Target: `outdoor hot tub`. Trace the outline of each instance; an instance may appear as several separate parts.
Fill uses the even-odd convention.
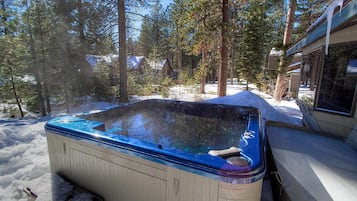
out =
[[[63,116],[52,119],[45,125],[49,152],[51,171],[60,175],[101,196],[106,200],[134,201],[199,200],[203,201],[246,200],[261,200],[262,181],[265,171],[265,164],[263,152],[263,145],[260,127],[260,115],[257,108],[206,103],[185,102],[169,100],[147,100],[139,102],[111,108],[104,111],[73,116]]]

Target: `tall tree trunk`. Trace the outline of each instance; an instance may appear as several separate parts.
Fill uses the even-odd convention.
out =
[[[10,76],[12,87],[13,94],[15,98],[16,102],[18,106],[18,108],[20,112],[21,117],[24,117],[24,114],[22,108],[20,99],[17,93],[16,86],[14,78],[13,70],[11,66],[11,64],[9,68],[10,72]]]
[[[84,58],[80,58],[83,59],[84,59],[85,62],[85,55],[86,46],[85,41],[84,24],[85,24],[84,22],[85,18],[83,9],[82,0],[79,0],[77,4],[78,10],[78,23],[79,33],[80,49],[81,47],[80,52],[81,56],[84,56]]]
[[[235,59],[235,40],[233,36],[232,39],[232,43],[231,54],[231,58],[232,62],[231,60],[230,73],[230,84],[233,85],[234,72],[235,64],[236,66]]]
[[[86,56],[88,47],[86,38],[85,33],[85,22],[86,16],[84,8],[83,10],[84,4],[82,0],[78,0],[77,4],[78,12],[78,25],[80,49],[79,51],[81,64],[80,65],[80,77],[78,87],[80,87],[80,89],[79,90],[86,94],[89,92],[91,87],[93,87],[92,83],[90,83],[90,81],[89,76],[91,72],[90,71],[91,68],[89,64],[86,59]]]
[[[179,46],[179,48],[177,52],[177,64],[178,70],[178,74],[177,77],[178,75],[178,79],[183,70],[182,65],[182,60],[183,52]]]
[[[69,97],[70,97],[69,92],[68,82],[67,80],[64,84],[64,97],[65,103],[66,113],[70,113],[70,103],[71,101]]]
[[[42,28],[42,24],[40,11],[37,5],[37,19],[40,30],[40,34],[41,48],[42,60],[41,58],[42,66],[43,78],[44,92],[46,104],[46,109],[48,114],[49,113],[51,112],[51,108],[49,92],[48,88],[47,71],[46,52],[45,48],[44,39]]]
[[[226,90],[227,70],[227,57],[228,53],[227,42],[227,27],[229,15],[228,8],[228,0],[222,0],[222,23],[221,38],[221,42],[220,59],[221,57],[219,68],[218,88],[218,96],[226,96]]]
[[[73,97],[71,93],[71,85],[73,85],[72,82],[72,76],[70,76],[70,71],[68,68],[69,64],[71,64],[72,63],[70,59],[71,51],[70,43],[67,41],[65,41],[65,49],[63,50],[64,54],[64,65],[66,66],[64,70],[64,85],[63,83],[64,96],[66,112],[69,113],[73,102]]]
[[[201,68],[202,68],[201,70],[202,72],[201,77],[200,88],[200,92],[201,94],[205,94],[205,88],[207,73],[206,74],[207,68],[207,49],[205,48],[203,48],[202,53]]]
[[[236,64],[236,42],[234,33],[236,32],[237,26],[236,28],[237,24],[234,21],[236,20],[238,11],[237,4],[236,2],[232,2],[231,20],[230,24],[231,23],[234,26],[232,30],[233,34],[231,40],[231,58],[230,75],[230,84],[233,85],[233,81],[235,68]]]
[[[125,1],[123,0],[118,0],[118,19],[119,39],[119,67],[120,77],[119,90],[120,96],[119,98],[120,102],[128,102],[127,80],[127,66],[126,45],[126,29],[125,8]]]
[[[296,8],[296,0],[290,0],[289,3],[289,7],[285,29],[283,43],[283,48],[282,50],[283,52],[280,58],[280,61],[278,70],[279,74],[278,73],[276,85],[273,98],[277,101],[281,101],[284,93],[285,91],[285,78],[287,63],[286,54],[287,50],[287,46],[291,43],[292,37],[293,26],[294,20],[294,16]]]
[[[20,99],[17,93],[17,89],[16,84],[14,78],[14,74],[12,66],[13,66],[11,62],[9,65],[10,79],[12,87],[12,91],[16,101],[18,108],[20,112],[21,117],[24,117],[24,114],[22,108]],[[4,32],[5,36],[10,34],[9,31],[7,23],[7,18],[5,12],[6,14],[6,7],[5,0],[2,0],[1,3],[1,9],[5,15],[2,16],[3,24],[4,22]]]
[[[176,23],[175,25],[176,25],[176,58],[178,72],[177,77],[180,82],[180,73],[181,74],[183,70],[183,65],[182,67],[183,61],[183,51],[182,49],[183,39],[180,33],[179,34],[179,29],[183,28],[181,27],[183,26],[178,27],[180,26]],[[183,11],[184,10],[180,9],[180,15],[183,15]],[[178,83],[180,84],[182,83]]]
[[[41,115],[41,116],[45,116],[46,114],[46,108],[44,102],[44,98],[42,94],[42,90],[41,77],[39,72],[38,69],[34,69],[35,71],[36,88],[37,97],[37,101]],[[32,37],[31,28],[30,29],[30,45],[32,61],[32,65],[35,66],[36,66],[37,62],[37,57],[34,45],[34,42]]]
[[[35,69],[37,65],[37,56],[35,48],[35,44],[32,31],[32,27],[31,23],[28,24],[29,28],[29,33],[30,41],[29,41],[31,57],[32,61],[32,68],[35,72],[36,87],[37,99],[37,104],[38,104],[41,115],[41,116],[45,116],[46,114],[45,106],[44,103],[44,99],[42,93],[42,88],[40,74],[38,69]],[[26,1],[27,10],[29,10],[29,5],[27,0]],[[27,19],[29,22],[29,15],[27,15]]]

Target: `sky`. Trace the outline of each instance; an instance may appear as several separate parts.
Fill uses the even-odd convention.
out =
[[[169,4],[173,2],[173,0],[162,0],[161,3],[162,4],[164,8],[168,6]]]
[[[139,31],[141,28],[142,18],[143,17],[139,16],[130,15],[130,16],[133,20],[132,19],[132,23],[134,27],[135,28],[131,30],[131,37],[134,38],[134,39],[139,37]],[[160,2],[162,6],[164,9],[170,5],[170,3],[173,3],[173,0],[161,0]],[[141,14],[139,15],[144,15],[149,14],[149,10],[147,9],[138,9],[134,12],[137,12]]]

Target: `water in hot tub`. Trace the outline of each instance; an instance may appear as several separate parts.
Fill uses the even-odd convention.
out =
[[[164,149],[172,149],[181,150],[185,152],[197,154],[202,153],[206,153],[210,150],[215,149],[225,149],[228,147],[234,146],[239,147],[240,139],[240,135],[245,131],[247,124],[247,119],[240,117],[225,119],[204,117],[200,116],[189,115],[182,113],[173,112],[162,110],[157,110],[155,111],[144,111],[129,113],[114,120],[106,121],[105,124],[107,132],[118,134],[139,140],[156,144]]]

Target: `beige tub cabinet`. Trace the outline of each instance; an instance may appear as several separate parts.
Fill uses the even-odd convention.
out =
[[[51,171],[62,176],[109,201],[239,201],[261,201],[262,182],[265,171],[264,160],[262,159],[255,169],[230,176],[222,172],[216,172],[213,167],[207,168],[200,162],[200,155],[192,157],[199,162],[197,164],[191,161],[178,159],[159,152],[153,155],[149,148],[144,146],[138,149],[134,145],[137,140],[131,140],[128,146],[115,142],[101,131],[96,130],[89,134],[87,127],[95,128],[104,127],[100,123],[71,117],[65,121],[61,117],[47,122],[46,129]],[[223,172],[235,167],[227,164],[227,167],[222,167]],[[215,160],[217,156],[206,156],[206,158]],[[250,129],[258,125],[250,124]],[[146,148],[150,150],[146,152]]]
[[[67,178],[81,186],[99,195],[109,201],[183,201],[241,201],[245,200],[254,201],[260,201],[261,197],[262,183],[262,179],[256,182],[248,184],[235,184],[227,183],[174,168],[157,163],[134,157],[104,148],[88,142],[66,138],[49,132],[47,135],[47,139],[49,150],[51,171]]]

